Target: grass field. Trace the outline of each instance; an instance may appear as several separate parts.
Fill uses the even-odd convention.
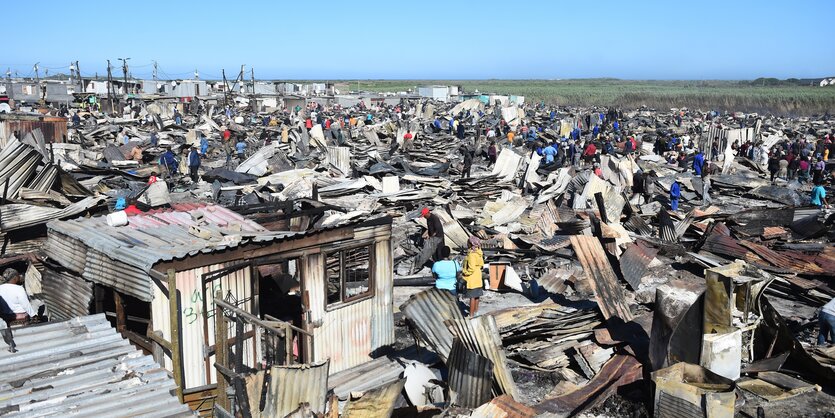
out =
[[[342,91],[357,90],[376,92],[391,92],[406,91],[417,86],[432,84],[461,86],[467,92],[479,91],[485,93],[524,95],[529,103],[543,101],[551,104],[585,106],[614,106],[626,108],[635,108],[643,105],[654,108],[688,107],[693,109],[769,113],[784,115],[807,115],[822,114],[828,111],[835,112],[835,87],[799,86],[758,86],[746,81],[640,81],[605,79],[583,79],[579,80],[359,80],[338,82],[337,87]]]

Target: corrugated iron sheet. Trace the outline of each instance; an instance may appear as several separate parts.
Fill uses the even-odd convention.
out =
[[[465,347],[458,338],[455,338],[447,365],[449,370],[449,387],[453,404],[467,408],[476,408],[491,399],[491,392],[493,376],[493,363],[487,358],[471,351]]]
[[[149,356],[143,355],[113,329],[103,314],[76,318],[69,321],[15,329],[15,338],[19,352],[10,354],[4,345],[0,351],[0,409],[5,417],[61,416],[192,416],[193,412],[185,405],[179,403],[172,391],[175,387],[174,379]]]
[[[352,401],[348,404],[344,412],[343,417],[348,418],[384,418],[391,417],[397,400],[401,393],[405,383],[405,379],[401,379],[382,387],[368,391],[358,400]]]
[[[375,294],[373,300],[373,309],[371,329],[371,349],[375,350],[382,347],[394,344],[395,340],[395,333],[393,303],[393,254],[390,240],[377,241],[374,247],[374,257],[373,264],[375,272]]]
[[[489,359],[493,365],[493,373],[494,379],[493,390],[495,394],[507,394],[514,398],[518,398],[518,390],[508,366],[508,360],[502,342],[499,329],[493,316],[483,315],[474,318],[466,319],[449,320],[445,321],[451,332],[456,337],[470,350]]]
[[[174,205],[174,210],[160,210],[129,217],[129,225],[122,227],[110,227],[104,217],[85,218],[66,221],[52,221],[48,223],[48,238],[45,250],[48,256],[67,268],[80,273],[87,280],[103,284],[144,301],[151,301],[151,282],[148,273],[155,263],[183,258],[187,256],[234,248],[245,242],[267,242],[281,239],[295,234],[289,233],[275,234],[231,211],[220,206],[195,204]],[[191,217],[198,212],[202,213],[207,225],[216,231],[223,239],[205,239],[189,233],[189,227],[201,225]],[[223,230],[234,225],[229,231]]]
[[[491,401],[474,410],[470,418],[532,418],[538,415],[533,408],[516,401],[505,394],[495,398]]]
[[[254,312],[251,288],[251,272],[249,265],[212,280],[211,287],[206,293],[206,306],[209,312],[203,312],[202,275],[232,267],[234,263],[212,265],[176,273],[177,289],[180,293],[181,303],[180,326],[180,343],[182,347],[181,361],[183,366],[184,390],[216,383],[216,369],[210,366],[208,378],[205,360],[203,355],[206,342],[204,331],[204,320],[208,322],[208,346],[215,345],[214,293],[218,290],[222,292],[225,300],[248,312]],[[155,331],[160,331],[165,341],[171,341],[169,299],[158,286],[154,285],[153,290],[154,299],[151,303],[151,318]],[[260,339],[256,337],[243,342],[244,365],[255,368],[256,359],[261,357],[253,350],[260,350]],[[170,357],[165,356],[165,365],[168,370],[174,369]],[[235,335],[235,324],[229,323],[229,339]],[[251,325],[244,325],[243,333],[253,330]],[[209,358],[209,365],[214,363],[214,355]]]
[[[421,337],[443,361],[447,361],[452,345],[453,336],[445,324],[449,320],[464,320],[463,316],[457,306],[454,296],[448,291],[433,288],[411,296],[400,308],[404,315],[412,321]]]
[[[7,193],[7,198],[12,198],[16,197],[20,188],[26,186],[33,180],[38,167],[41,163],[43,156],[32,147],[13,138],[0,152],[0,184]]]
[[[268,171],[268,160],[273,157],[276,151],[276,145],[273,143],[260,147],[257,152],[242,162],[235,170],[236,172],[249,174],[257,176],[264,176]]]
[[[0,230],[6,232],[46,223],[51,220],[68,218],[86,211],[102,204],[107,199],[101,196],[97,197],[90,196],[69,205],[61,209],[36,205],[26,204],[8,204],[0,206]]]
[[[307,402],[315,413],[325,413],[326,402],[329,361],[318,364],[289,366],[273,366],[271,370],[271,379],[268,390],[263,416],[274,417],[283,417],[298,409],[300,404]]]
[[[620,266],[624,279],[629,283],[633,290],[637,290],[643,276],[647,270],[649,264],[658,253],[658,249],[649,246],[639,240],[629,244],[620,258]]]
[[[93,284],[70,272],[58,268],[46,267],[42,275],[42,292],[38,297],[43,300],[47,307],[50,319],[60,321],[67,320],[75,317],[87,315],[89,311],[89,306],[93,297]]]
[[[613,316],[628,322],[634,318],[625,302],[625,296],[603,248],[598,239],[592,236],[574,235],[571,239],[572,246],[577,256],[589,278],[601,311],[607,320]]]
[[[350,176],[351,172],[351,157],[350,148],[346,147],[327,147],[328,163],[334,167],[345,176]]]
[[[498,177],[499,181],[506,182],[514,181],[513,180],[524,158],[508,148],[503,147],[492,170],[491,175]]]
[[[338,372],[372,360],[369,355],[372,351],[372,320],[374,303],[373,299],[367,299],[324,312],[321,326],[314,328],[314,360],[319,361],[330,359],[332,372]]]
[[[67,118],[51,116],[7,115],[4,114],[0,119],[6,132],[10,134],[16,132],[22,137],[36,130],[40,130],[45,141],[50,142],[61,143],[67,138],[68,126]]]

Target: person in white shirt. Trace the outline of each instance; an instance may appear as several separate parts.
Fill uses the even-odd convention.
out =
[[[4,271],[0,280],[0,297],[2,297],[11,310],[16,316],[16,320],[25,320],[35,316],[37,313],[32,306],[24,288],[21,284],[22,280],[22,276],[15,269],[9,268]]]
[[[818,345],[824,345],[828,339],[829,343],[835,343],[835,297],[822,307],[819,316],[819,323],[820,329],[817,341]]]

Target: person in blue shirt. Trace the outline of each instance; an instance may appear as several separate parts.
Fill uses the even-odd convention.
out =
[[[156,147],[158,144],[159,139],[158,135],[156,131],[152,131],[150,137],[150,143],[151,147]]]
[[[607,139],[604,144],[604,148],[605,154],[611,155],[615,155],[615,150],[611,140]]]
[[[444,246],[441,250],[442,259],[433,263],[432,270],[433,275],[435,278],[435,287],[439,289],[446,290],[456,296],[456,283],[462,270],[461,265],[456,261],[450,259],[451,250],[448,246]]]
[[[553,164],[558,153],[555,143],[552,143],[546,147],[543,151],[543,152],[545,156],[545,161],[546,165],[550,165]]]
[[[828,205],[826,198],[826,192],[822,184],[822,179],[817,179],[813,188],[811,192],[811,204],[819,208],[827,207]]]
[[[679,201],[681,193],[680,185],[676,179],[672,185],[670,189],[670,200],[671,208],[674,212],[678,210]]]
[[[699,150],[698,150],[696,155],[695,155],[693,163],[693,167],[695,175],[700,176],[701,176],[703,167],[704,167],[705,158],[703,153]]]
[[[175,125],[180,126],[182,123],[182,117],[178,110],[176,108],[174,111],[174,117]]]
[[[200,135],[200,154],[204,156],[206,155],[209,146],[207,138],[201,134]]]
[[[245,155],[245,151],[247,147],[245,140],[241,137],[238,142],[237,142],[235,146],[237,154],[239,160],[243,161]]]
[[[433,133],[439,133],[441,130],[441,123],[439,119],[437,118],[436,117],[433,123]]]
[[[170,147],[167,147],[166,152],[161,156],[159,161],[160,165],[168,171],[169,175],[173,175],[177,174],[178,167],[178,163],[175,156]]]
[[[199,178],[198,173],[201,161],[200,156],[196,147],[192,146],[189,152],[188,157],[188,162],[189,174],[193,182],[197,182]]]
[[[619,123],[616,119],[613,123],[613,128],[615,132],[618,132],[619,130]]]
[[[593,134],[592,136],[595,140],[598,136],[600,131],[600,129],[599,125],[594,125],[593,129],[592,130]]]

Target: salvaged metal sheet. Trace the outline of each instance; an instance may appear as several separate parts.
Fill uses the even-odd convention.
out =
[[[631,321],[633,317],[625,301],[623,291],[613,270],[602,246],[597,238],[590,236],[573,235],[571,239],[572,246],[585,271],[590,279],[600,309],[607,320],[613,317],[619,318],[625,322]]]
[[[329,362],[325,361],[321,363],[289,366],[273,366],[270,375],[270,381],[263,415],[269,417],[283,417],[298,409],[301,404],[308,404],[313,412],[320,413],[325,413],[327,397]]]
[[[629,244],[619,260],[621,271],[624,278],[630,285],[633,290],[637,290],[643,276],[647,270],[649,264],[655,257],[659,250],[650,246],[640,240]]]
[[[490,400],[493,377],[493,364],[489,359],[474,352],[465,347],[457,337],[453,342],[448,362],[450,395],[453,404],[468,408],[475,408]]]
[[[458,308],[454,297],[447,291],[433,288],[411,296],[399,309],[408,318],[415,327],[421,337],[443,361],[447,360],[452,347],[453,335],[444,323],[449,320],[464,320],[463,316]]]
[[[395,407],[395,403],[403,390],[405,379],[401,379],[397,381],[376,389],[365,392],[361,398],[349,402],[345,409],[343,416],[347,418],[367,418],[390,417]]]

